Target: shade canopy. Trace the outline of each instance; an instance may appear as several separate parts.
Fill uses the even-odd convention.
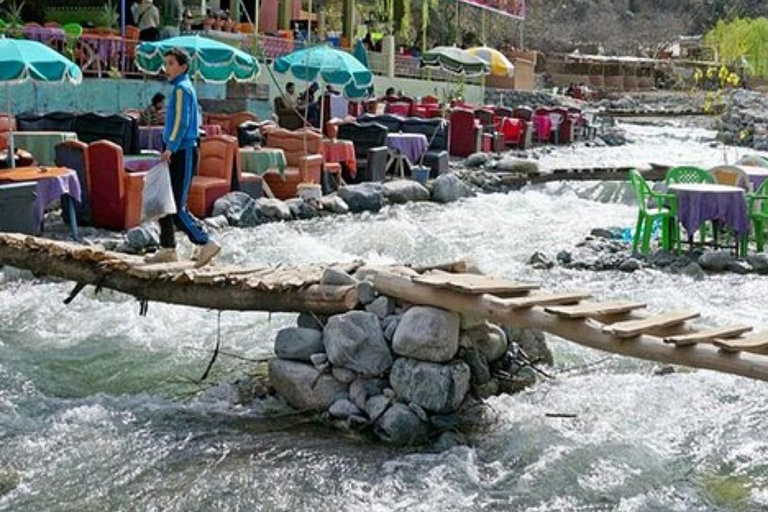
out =
[[[485,46],[481,47],[476,47],[466,50],[469,54],[479,58],[486,62],[490,67],[490,74],[496,76],[511,77],[514,73],[514,66],[504,54],[498,50]]]
[[[353,50],[353,56],[359,60],[366,68],[370,69],[369,61],[365,45],[362,40],[358,39]]]
[[[157,74],[162,71],[164,64],[164,56],[167,51],[174,48],[180,48],[189,54],[190,60],[189,72],[190,76],[199,78],[208,82],[221,83],[231,80],[242,81],[252,81],[258,76],[260,70],[258,62],[254,57],[242,51],[227,44],[208,38],[195,35],[175,37],[155,42],[144,42],[137,48],[136,57],[137,67],[143,72],[149,74]]]
[[[489,65],[481,59],[468,53],[468,52],[457,47],[439,46],[423,53],[420,60],[423,67],[436,68],[442,69],[458,75],[470,76],[480,76],[488,73],[489,69]]]
[[[350,53],[324,45],[318,45],[293,52],[275,59],[273,67],[276,72],[284,74],[289,74],[299,80],[311,82],[316,81],[321,81],[327,84],[339,86],[343,88],[345,96],[355,99],[365,96],[367,91],[373,83],[373,73]]]
[[[8,39],[0,36],[0,82],[22,82],[28,80],[35,80],[51,82],[67,82],[78,84],[82,82],[82,72],[77,65],[45,44],[35,41],[20,39]]]

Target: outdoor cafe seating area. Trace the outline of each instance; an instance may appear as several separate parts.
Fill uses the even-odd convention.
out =
[[[764,232],[768,215],[768,160],[758,156],[747,156],[732,165],[718,165],[707,170],[694,166],[678,166],[668,170],[664,182],[658,187],[652,187],[638,171],[630,170],[630,182],[639,202],[638,216],[633,235],[632,250],[649,253],[654,230],[660,228],[660,246],[662,250],[681,252],[685,241],[691,250],[704,245],[731,250],[738,256],[746,256],[753,243],[756,251],[762,252],[765,244]]]

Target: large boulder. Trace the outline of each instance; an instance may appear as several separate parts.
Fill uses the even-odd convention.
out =
[[[291,406],[300,410],[309,410],[321,412],[329,408],[337,399],[342,397],[347,391],[347,386],[337,381],[330,375],[321,373],[311,365],[299,362],[280,359],[272,359],[269,364],[269,378],[277,393],[281,397]]]
[[[278,358],[285,359],[309,362],[311,354],[325,352],[322,332],[318,330],[310,328],[288,327],[279,331],[276,338],[274,349]]]
[[[359,408],[364,409],[366,406],[367,401],[370,397],[382,394],[384,389],[388,387],[389,384],[387,380],[383,379],[370,379],[358,378],[350,384],[349,393],[350,398]]]
[[[393,338],[393,351],[398,355],[426,361],[440,362],[449,361],[455,356],[458,349],[460,320],[459,315],[449,311],[431,307],[417,306],[409,309],[403,316],[398,325]]]
[[[415,181],[411,180],[404,180],[400,179],[387,182],[383,184],[384,193],[389,202],[395,204],[401,204],[416,201],[426,201],[430,199],[430,194],[426,187]]]
[[[378,317],[371,313],[359,311],[352,311],[347,313],[333,316],[328,320],[323,333],[323,339],[329,359],[333,365],[354,371],[364,376],[374,376],[384,374],[392,364],[392,356],[385,340]]]
[[[698,264],[705,270],[713,272],[721,272],[726,270],[731,262],[736,258],[727,251],[714,251],[705,253],[698,259]]]
[[[531,175],[539,174],[539,168],[537,162],[529,159],[516,158],[512,157],[505,157],[497,163],[494,169],[497,171],[517,173]]]
[[[271,221],[284,221],[291,220],[292,216],[290,208],[286,203],[278,199],[266,198],[261,198],[256,201],[256,208],[264,217]]]
[[[127,231],[125,237],[125,242],[131,250],[138,252],[153,247],[159,246],[160,242],[158,228],[153,224],[143,224]]]
[[[440,364],[407,358],[398,358],[392,367],[390,375],[390,382],[397,395],[404,400],[413,402],[425,409],[437,413],[451,413],[458,409],[469,389],[471,374],[469,366],[462,361],[453,361],[448,364]]]
[[[395,445],[403,446],[415,444],[422,440],[427,434],[427,427],[409,407],[400,403],[391,406],[379,419],[376,424],[376,433],[385,440]]]
[[[220,198],[215,201],[213,209],[213,216],[222,215],[226,217],[230,225],[237,227],[253,227],[267,222],[267,218],[263,216],[256,206],[256,201],[247,194],[243,192],[232,192]]]
[[[318,214],[318,210],[314,205],[301,198],[291,198],[284,203],[289,207],[291,215],[295,218],[303,220],[315,218]]]
[[[554,362],[553,355],[546,342],[544,333],[540,330],[527,328],[518,328],[511,326],[505,326],[504,330],[510,343],[516,343],[534,363],[541,363],[552,366]]]
[[[349,207],[345,201],[342,198],[335,194],[331,194],[333,195],[323,196],[320,201],[320,202],[324,210],[328,211],[332,213],[341,214],[345,214],[349,212]]]
[[[384,206],[385,202],[384,190],[381,183],[373,182],[360,183],[362,184],[344,186],[339,189],[338,194],[341,198],[348,206],[350,211],[355,212],[370,211],[377,212]]]
[[[507,334],[499,327],[493,324],[486,322],[482,322],[481,324],[470,327],[463,331],[460,338],[460,346],[479,350],[488,362],[493,362],[503,357],[508,348],[508,341]]]
[[[465,197],[472,197],[474,193],[463,181],[453,174],[442,174],[434,181],[432,193],[432,200],[439,203],[449,203]]]

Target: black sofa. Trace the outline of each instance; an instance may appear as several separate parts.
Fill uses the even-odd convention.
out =
[[[88,143],[104,139],[109,140],[121,146],[125,154],[140,154],[140,147],[138,123],[136,119],[124,114],[113,114],[52,112],[44,114],[24,113],[17,116],[17,126],[19,131],[67,131],[76,133],[80,141]]]
[[[382,125],[391,133],[397,133],[401,131],[402,124],[405,119],[403,117],[390,114],[382,114],[378,115],[368,114],[363,114],[357,118],[358,123],[376,123]]]
[[[349,178],[351,182],[356,183],[367,181],[381,181],[385,178],[387,169],[388,149],[386,143],[388,131],[386,127],[377,123],[348,123],[339,125],[338,138],[354,142],[357,164],[357,173],[354,179]]]
[[[423,158],[423,165],[430,167],[430,177],[435,178],[444,173],[448,172],[449,166],[448,143],[448,124],[444,119],[436,118],[429,119],[415,118],[408,118],[402,122],[401,129],[403,133],[420,133],[425,135],[429,144],[428,149]],[[415,165],[419,162],[413,162]]]

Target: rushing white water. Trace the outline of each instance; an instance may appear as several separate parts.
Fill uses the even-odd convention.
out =
[[[248,408],[233,405],[233,381],[251,371],[254,363],[222,356],[209,379],[219,385],[200,387],[194,383],[205,367],[216,338],[217,312],[151,303],[148,317],[139,317],[136,301],[115,293],[86,291],[69,306],[61,305],[72,284],[43,282],[7,268],[0,279],[0,490],[4,471],[19,474],[20,486],[0,498],[0,510],[272,510],[411,511],[496,510],[545,511],[608,510],[629,511],[768,510],[768,392],[766,384],[706,371],[685,371],[663,376],[653,375],[659,365],[596,352],[553,338],[558,377],[523,393],[489,400],[494,419],[484,431],[470,434],[469,445],[441,453],[388,447],[287,418],[288,408],[273,398]],[[724,275],[697,281],[648,269],[633,273],[533,270],[524,263],[536,249],[552,254],[571,247],[594,227],[631,226],[636,210],[632,205],[591,200],[612,185],[554,183],[507,195],[482,196],[451,205],[417,204],[387,208],[379,214],[347,216],[222,232],[225,263],[281,262],[287,264],[361,259],[431,263],[469,256],[488,274],[541,281],[545,289],[587,290],[599,297],[627,297],[647,301],[651,309],[696,308],[712,323],[768,324],[764,277]],[[559,166],[560,161],[599,163],[623,157],[664,162],[722,163],[723,148],[709,147],[714,133],[673,123],[662,127],[627,125],[635,144],[621,148],[563,150],[547,157],[545,165]],[[294,316],[226,312],[220,317],[224,351],[256,359],[269,356],[276,331],[294,321]],[[547,413],[575,413],[576,418],[548,418]]]

